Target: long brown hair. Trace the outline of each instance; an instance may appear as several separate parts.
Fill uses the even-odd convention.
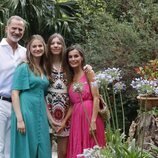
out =
[[[40,67],[42,70],[44,74],[45,75],[46,75],[48,79],[50,79],[50,75],[51,71],[50,63],[48,59],[48,57],[47,48],[44,40],[42,36],[38,35],[32,35],[30,40],[29,41],[27,45],[27,60],[30,68],[34,73],[36,75],[41,75],[41,73],[36,65],[34,59],[32,58],[34,58],[30,51],[30,47],[33,41],[37,39],[38,40],[42,42],[44,49],[44,53],[42,57],[41,58],[40,63]]]
[[[50,59],[53,58],[53,54],[51,53],[51,49],[50,48],[52,40],[57,37],[60,41],[62,45],[62,50],[60,56],[61,62],[63,59],[63,55],[65,51],[66,48],[65,41],[61,34],[57,33],[52,34],[49,38],[47,43],[48,55],[50,58]],[[53,64],[52,62],[51,64]]]
[[[82,69],[85,63],[84,51],[79,44],[74,44],[76,45],[73,45],[67,48],[64,54],[63,63],[64,66],[63,67],[65,72],[66,72],[68,83],[69,84],[72,82],[74,74],[74,72],[69,63],[68,56],[70,51],[75,50],[77,50],[82,58],[83,58],[82,65]]]

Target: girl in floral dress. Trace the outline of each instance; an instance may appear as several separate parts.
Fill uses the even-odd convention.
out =
[[[67,145],[69,133],[70,126],[69,123],[70,122],[68,118],[70,117],[71,111],[69,104],[69,100],[67,90],[67,82],[65,74],[63,71],[62,61],[62,57],[65,50],[65,42],[63,38],[60,34],[56,33],[52,35],[49,37],[47,45],[48,49],[48,52],[50,56],[51,64],[51,70],[52,68],[51,76],[52,80],[48,89],[47,102],[50,111],[53,119],[56,123],[60,124],[60,127],[54,127],[56,133],[57,139],[58,158],[64,158],[66,157]]]

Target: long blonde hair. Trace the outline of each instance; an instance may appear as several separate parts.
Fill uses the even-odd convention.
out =
[[[30,68],[34,73],[36,75],[41,75],[41,73],[36,65],[34,60],[33,57],[33,56],[30,51],[30,47],[33,41],[37,39],[38,40],[42,42],[44,48],[44,52],[43,56],[42,56],[40,61],[40,65],[39,65],[44,74],[45,75],[49,78],[47,79],[50,79],[51,68],[50,67],[50,63],[48,59],[48,57],[47,48],[44,40],[42,36],[38,35],[32,35],[30,40],[29,41],[27,45],[27,60]]]

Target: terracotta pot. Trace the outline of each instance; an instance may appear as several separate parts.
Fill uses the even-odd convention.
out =
[[[143,105],[143,107],[147,107],[145,108],[149,110],[152,109],[154,107],[158,107],[158,97],[154,97],[142,96],[137,96],[137,99],[140,100],[141,105]]]

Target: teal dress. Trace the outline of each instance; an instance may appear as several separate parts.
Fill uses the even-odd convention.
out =
[[[14,110],[12,110],[11,123],[11,154],[10,158],[51,158],[51,148],[49,132],[49,128],[47,115],[46,108],[45,97],[49,83],[49,82],[46,77],[46,76],[41,77],[34,74],[29,68],[28,64],[24,63],[20,65],[19,65],[16,70],[14,75],[12,89],[15,90],[19,90],[20,92],[20,106],[25,125],[26,129],[26,133],[25,134],[21,134],[21,133],[17,131],[17,121]]]

